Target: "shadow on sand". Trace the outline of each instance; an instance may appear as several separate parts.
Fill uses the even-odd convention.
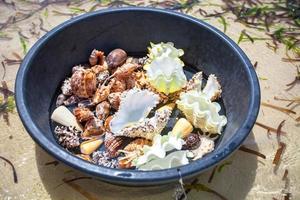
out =
[[[214,178],[211,183],[207,183],[212,170],[211,169],[199,175],[200,182],[217,191],[224,196],[231,200],[241,200],[246,198],[248,193],[252,186],[255,179],[258,162],[257,157],[240,151],[237,151],[224,162],[232,161],[232,164],[224,167],[221,172],[216,171]],[[60,162],[57,166],[44,164],[48,162],[54,161],[54,158],[48,154],[38,146],[36,146],[36,160],[40,176],[45,188],[48,192],[53,200],[72,200],[87,199],[62,181],[63,178],[71,179],[77,177],[88,176]],[[172,199],[174,185],[170,185],[147,188],[124,187],[108,184],[95,179],[82,179],[74,182],[84,190],[89,193],[97,199],[105,200],[116,199],[141,199],[145,200],[160,199]],[[189,195],[189,199],[208,199],[212,200],[218,198],[209,193],[192,191]],[[245,142],[246,146],[257,151],[257,147],[252,132]]]

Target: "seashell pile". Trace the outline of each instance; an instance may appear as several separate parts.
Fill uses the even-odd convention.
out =
[[[55,125],[54,133],[60,145],[78,157],[92,163],[106,167],[143,170],[156,170],[181,166],[200,158],[213,151],[215,141],[222,132],[227,122],[226,116],[219,114],[221,107],[217,101],[221,97],[222,89],[217,77],[213,74],[209,75],[207,81],[204,80],[202,71],[197,73],[188,81],[183,71],[184,63],[180,58],[185,52],[181,49],[177,49],[172,42],[164,43],[155,44],[150,43],[147,57],[137,58],[128,56],[125,50],[118,48],[111,51],[105,56],[104,52],[96,49],[92,51],[88,59],[88,64],[77,65],[72,68],[72,75],[61,82],[61,92],[56,99],[56,108],[52,113],[51,118]]]

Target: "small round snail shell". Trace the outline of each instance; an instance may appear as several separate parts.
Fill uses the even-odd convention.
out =
[[[97,83],[96,79],[96,75],[90,70],[78,70],[76,71],[75,71],[71,78],[71,84],[72,92],[79,97],[86,98],[93,96],[94,93],[96,89],[96,83]]]
[[[107,63],[109,68],[112,69],[120,66],[125,63],[125,62],[127,58],[127,54],[124,50],[120,49],[115,49],[109,53],[106,59]]]
[[[200,140],[199,134],[195,133],[191,133],[184,139],[185,143],[182,148],[183,149],[193,150],[198,148],[199,147],[201,143],[201,138]]]

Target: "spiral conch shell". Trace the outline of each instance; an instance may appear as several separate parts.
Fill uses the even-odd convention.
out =
[[[155,44],[151,43],[151,48],[148,48],[149,51],[147,63],[143,66],[147,73],[147,78],[150,83],[157,91],[162,92],[166,94],[172,93],[178,91],[184,87],[187,81],[183,69],[184,63],[178,58],[184,54],[183,49],[175,49],[174,44],[169,42],[170,43],[163,43]]]
[[[202,74],[200,77],[200,72],[194,76],[200,78],[198,81],[189,81],[187,87],[188,91],[180,94],[180,99],[176,102],[179,108],[184,114],[189,121],[197,128],[199,128],[204,132],[221,134],[221,131],[224,125],[225,126],[227,122],[227,117],[218,114],[221,109],[220,105],[216,102],[211,102],[218,98],[221,94],[221,87],[216,78],[215,75],[210,75],[208,79],[207,83],[203,90],[201,90],[202,78]]]
[[[78,97],[87,98],[93,96],[94,93],[96,89],[96,84],[97,82],[95,73],[92,70],[88,69],[82,69],[75,71],[71,78],[71,86],[73,94],[77,95]]]
[[[110,123],[111,130],[114,134],[119,132],[124,128],[142,121],[146,118],[149,113],[158,103],[159,99],[158,95],[154,94],[155,93],[148,91],[150,90],[142,90],[134,88],[130,90],[123,95],[121,97],[120,103],[119,110],[114,116]]]

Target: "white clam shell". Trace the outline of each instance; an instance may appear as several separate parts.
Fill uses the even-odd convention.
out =
[[[166,94],[172,93],[177,91],[184,87],[187,81],[183,69],[184,63],[178,58],[184,54],[183,49],[176,49],[173,43],[166,43],[152,44],[151,42],[151,48],[148,48],[149,52],[147,62],[144,67],[147,73],[147,78],[150,83],[157,91],[162,92]]]
[[[227,118],[223,115],[219,115],[218,111],[219,112],[221,108],[219,104],[215,102],[211,102],[209,98],[206,94],[193,90],[185,93],[181,93],[180,98],[177,102],[178,108],[183,112],[186,117],[195,127],[200,128],[204,132],[221,134],[221,131],[224,125],[225,126],[227,122]]]
[[[170,168],[185,165],[189,163],[189,162],[187,158],[187,152],[189,151],[177,151],[170,153],[170,154],[163,158],[159,158],[151,161],[140,167],[139,166],[139,170],[145,170],[143,171],[150,170],[158,170]]]
[[[152,59],[156,57],[164,56],[173,57],[179,57],[183,55],[184,53],[184,51],[182,49],[178,49],[174,47],[174,43],[170,42],[164,43],[162,42],[157,44],[151,43],[150,44],[151,47],[148,48],[149,53],[148,56],[151,60]]]
[[[153,142],[152,146],[149,146],[145,145],[143,149],[143,155],[137,158],[138,159],[134,162],[137,167],[141,166],[154,159],[163,158],[165,157],[167,152],[175,149],[177,150],[181,150],[183,144],[185,143],[183,139],[182,139],[178,136],[176,136],[171,132],[168,133],[170,134],[162,136],[158,134],[154,136]]]
[[[140,122],[144,120],[152,109],[158,104],[159,100],[159,96],[156,94],[148,90],[142,90],[134,88],[125,93],[127,94],[126,95],[121,97],[119,110],[114,116],[110,123],[111,130],[114,134],[118,132],[124,128]]]
[[[149,65],[147,69],[147,77],[151,85],[152,85],[160,92],[166,93],[167,94],[175,92],[181,89],[186,84],[187,80],[182,68],[183,64],[181,60],[177,58],[164,57],[160,57],[155,60],[152,61]]]

